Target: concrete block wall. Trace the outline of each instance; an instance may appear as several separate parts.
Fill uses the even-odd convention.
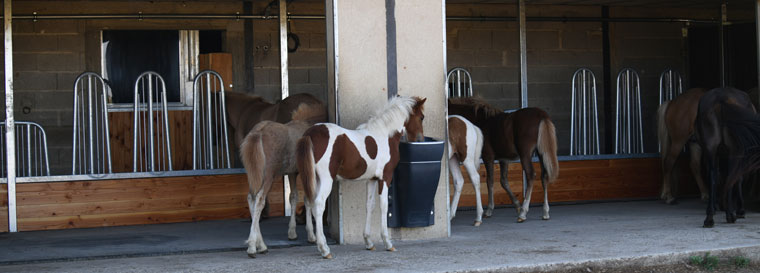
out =
[[[19,121],[33,121],[42,125],[47,132],[51,174],[70,174],[71,138],[73,99],[72,91],[75,77],[85,71],[100,71],[99,31],[103,29],[213,29],[225,31],[223,44],[224,50],[233,54],[234,92],[251,92],[272,101],[280,99],[279,30],[277,20],[254,20],[254,90],[242,90],[246,77],[244,69],[243,22],[232,20],[71,20],[13,20],[15,118]],[[232,14],[243,11],[241,1],[202,2],[104,1],[97,2],[83,1],[25,1],[13,4],[14,14],[30,14],[35,11],[41,14],[131,14],[139,12],[201,14]],[[326,101],[326,84],[325,27],[324,20],[292,20],[289,29],[300,37],[300,48],[290,55],[290,94],[308,92]],[[288,7],[291,14],[306,15],[324,15],[324,3],[293,3]],[[268,1],[257,1],[253,7],[253,14],[263,14]],[[276,6],[269,14],[277,15]]]
[[[288,30],[298,36],[300,45],[296,51],[288,55],[289,74],[289,94],[309,93],[324,101],[327,99],[326,90],[326,57],[325,22],[321,19],[299,19],[290,21]],[[280,99],[280,55],[279,24],[277,20],[257,20],[253,22],[254,34],[253,50],[254,62],[254,90],[245,90],[272,101]],[[324,3],[296,3],[288,5],[288,13],[296,15],[324,15]],[[264,14],[267,2],[255,3],[254,14]],[[276,15],[278,11],[276,7],[270,10],[270,14]],[[293,47],[293,41],[289,39],[289,45]]]
[[[14,71],[14,115],[16,121],[31,121],[39,123],[46,131],[48,144],[49,163],[53,174],[59,174],[70,172],[71,132],[73,110],[73,84],[76,77],[85,70],[84,51],[84,28],[85,24],[82,20],[44,21],[16,20],[13,27]],[[4,111],[1,118],[5,118]]]
[[[571,121],[571,82],[573,73],[582,66],[590,69],[596,74],[600,129],[600,140],[604,146],[604,121],[606,117],[603,111],[604,99],[603,73],[602,26],[601,22],[549,22],[527,21],[528,105],[538,107],[547,111],[555,122],[559,144],[559,154],[569,154],[570,125]],[[518,26],[516,22],[447,21],[447,23],[448,68],[464,67],[472,73],[474,93],[498,107],[505,109],[519,108],[519,45]],[[658,82],[660,74],[667,67],[679,70],[686,80],[686,38],[682,32],[683,23],[610,23],[610,33],[612,88],[611,92],[612,114],[610,118],[614,118],[615,88],[615,77],[620,69],[627,67],[635,68],[641,77],[645,152],[657,152],[656,127],[655,115],[658,105]],[[610,7],[610,17],[668,17],[711,18],[714,12],[705,10],[621,8]],[[601,8],[594,6],[562,6],[528,5],[526,11],[528,17],[550,16],[555,17],[601,17]],[[447,6],[447,16],[517,16],[516,5],[451,5]]]

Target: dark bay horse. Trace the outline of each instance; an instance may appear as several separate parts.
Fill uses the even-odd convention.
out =
[[[380,194],[381,214],[381,236],[387,251],[395,251],[390,238],[387,225],[388,201],[388,192],[394,171],[400,159],[399,144],[403,134],[409,139],[418,139],[423,135],[422,124],[425,99],[414,97],[394,97],[375,115],[355,130],[346,129],[334,124],[322,123],[310,127],[298,142],[296,154],[298,171],[302,178],[307,199],[306,206],[311,210],[316,222],[317,246],[323,258],[330,259],[332,255],[326,241],[323,230],[322,219],[325,207],[325,202],[331,191],[333,182],[336,178],[349,183],[356,181],[365,181],[367,189],[366,218],[364,237],[366,249],[373,250],[374,246],[370,238],[371,229],[370,225],[375,196]]]
[[[673,204],[675,201],[674,193],[678,183],[674,181],[676,177],[675,166],[678,158],[687,144],[690,155],[690,168],[700,190],[702,199],[707,202],[709,193],[700,173],[701,151],[694,137],[694,125],[697,115],[697,110],[700,99],[707,90],[699,88],[695,88],[686,91],[671,101],[664,102],[658,109],[657,115],[658,119],[658,138],[660,142],[662,162],[663,178],[663,183],[661,193],[661,198],[669,204]]]
[[[549,220],[548,185],[557,179],[559,170],[557,158],[557,144],[554,125],[547,113],[539,108],[524,108],[508,114],[478,99],[470,98],[458,98],[449,100],[448,109],[450,115],[459,115],[464,117],[480,128],[484,137],[482,156],[486,169],[489,201],[485,216],[490,217],[494,209],[493,184],[493,166],[495,158],[499,160],[501,173],[501,185],[507,192],[519,214],[517,222],[524,222],[529,208],[535,174],[532,162],[532,157],[535,152],[538,156],[542,172],[541,178],[544,191],[543,220]],[[522,208],[510,189],[507,179],[508,165],[508,160],[513,160],[519,158],[527,181],[524,185],[525,189],[525,194]]]
[[[298,199],[296,179],[297,173],[295,158],[296,142],[313,123],[307,121],[325,119],[327,114],[323,106],[316,104],[307,104],[303,103],[292,115],[292,120],[285,124],[267,120],[259,122],[246,136],[240,148],[242,160],[246,170],[249,186],[248,203],[252,221],[249,236],[247,241],[248,247],[247,252],[250,257],[255,258],[256,254],[268,251],[267,247],[262,238],[259,223],[261,215],[267,196],[276,178],[287,174],[291,190],[290,196],[291,214],[288,231],[288,238],[293,241],[298,237],[295,230],[296,222],[296,207]],[[310,213],[306,213],[306,225],[312,225]],[[314,235],[311,231],[308,235],[308,242],[315,242]]]
[[[736,219],[744,217],[743,197],[741,189],[743,176],[752,171],[757,170],[760,166],[760,119],[746,92],[731,88],[718,88],[709,91],[703,95],[699,102],[696,123],[696,133],[698,142],[702,150],[702,159],[703,173],[710,187],[710,194],[703,227],[714,227],[713,215],[715,211],[716,195],[720,193],[720,199],[726,212],[727,223],[734,223]],[[722,185],[719,178],[724,178]]]
[[[310,104],[317,104],[325,107],[321,101],[312,95],[305,93],[295,94],[275,103],[266,102],[263,98],[256,96],[238,92],[225,92],[225,100],[228,122],[234,133],[235,146],[240,148],[243,139],[253,127],[261,121],[265,120],[269,120],[281,123],[286,123],[290,121],[292,113],[303,103]],[[327,121],[325,115],[324,119],[307,121],[314,123]]]

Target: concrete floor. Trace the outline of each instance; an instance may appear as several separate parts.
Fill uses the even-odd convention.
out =
[[[680,205],[669,206],[657,201],[645,201],[553,206],[550,221],[541,221],[541,207],[533,207],[526,223],[515,223],[516,215],[513,208],[499,209],[479,227],[471,227],[474,211],[460,211],[452,225],[452,237],[443,239],[393,242],[398,252],[367,251],[360,245],[331,245],[334,260],[323,260],[314,245],[288,247],[284,245],[254,259],[246,257],[242,243],[249,229],[244,221],[220,221],[186,224],[161,225],[158,231],[141,233],[152,226],[113,228],[61,231],[49,237],[44,233],[26,232],[0,235],[0,260],[7,263],[0,266],[0,272],[295,272],[346,272],[369,271],[394,272],[488,271],[509,272],[557,269],[578,266],[648,265],[686,261],[690,255],[697,255],[709,251],[714,255],[743,256],[760,262],[760,213],[749,213],[735,224],[726,224],[722,213],[716,214],[716,228],[706,229],[701,227],[704,216],[704,206],[699,200],[683,200]],[[281,226],[281,230],[275,227],[275,234],[264,235],[269,245],[274,246],[277,240],[286,240],[286,221],[270,219],[270,224]],[[22,253],[43,261],[33,263],[9,264]],[[117,249],[128,245],[143,250],[144,255],[137,253],[119,255]],[[97,239],[111,236],[120,240],[116,245]],[[67,255],[74,256],[75,261],[59,261]],[[170,245],[157,252],[153,247],[162,244]],[[75,234],[69,239],[59,239],[67,233]],[[83,254],[67,253],[76,249]],[[60,259],[52,262],[44,262],[48,259]],[[376,242],[381,250],[382,243]]]

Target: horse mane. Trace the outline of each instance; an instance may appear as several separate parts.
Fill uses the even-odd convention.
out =
[[[449,98],[448,102],[451,104],[467,106],[472,107],[474,113],[476,114],[481,111],[485,114],[486,118],[490,118],[504,112],[503,110],[493,106],[489,104],[481,98],[475,97],[462,97],[460,98]]]
[[[404,124],[408,119],[419,99],[415,98],[401,96],[397,96],[390,99],[387,104],[366,122],[358,126],[357,129],[365,129],[370,131],[386,133],[390,136],[403,129]]]
[[[225,96],[231,97],[236,100],[244,100],[249,103],[262,102],[266,102],[262,97],[254,95],[250,93],[235,92],[231,91],[229,92],[225,92]]]
[[[310,123],[314,123],[324,121],[326,120],[326,110],[323,104],[317,104],[301,103],[296,110],[293,111],[291,117],[292,120],[304,121]]]

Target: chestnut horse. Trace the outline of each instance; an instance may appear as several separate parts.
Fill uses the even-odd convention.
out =
[[[297,171],[295,161],[296,142],[313,123],[309,120],[326,120],[326,108],[320,104],[307,104],[303,103],[292,115],[292,121],[283,124],[272,121],[261,121],[246,135],[240,148],[242,160],[247,173],[249,186],[248,203],[252,220],[250,233],[247,241],[248,247],[247,252],[250,257],[254,258],[257,253],[267,252],[267,248],[260,233],[259,221],[268,194],[275,179],[284,175],[288,175],[291,191],[290,197],[291,213],[288,231],[288,238],[294,241],[297,237],[295,227],[296,207],[298,199],[296,179]],[[314,233],[308,233],[308,242],[314,242]],[[306,212],[306,224],[311,225],[310,213]]]
[[[501,185],[507,192],[511,200],[519,213],[517,221],[522,222],[526,220],[529,208],[535,175],[532,163],[532,156],[536,152],[542,170],[541,175],[542,185],[544,190],[543,219],[549,220],[548,187],[557,177],[559,170],[557,156],[557,144],[554,125],[547,113],[539,108],[523,108],[511,113],[506,113],[478,99],[472,98],[449,99],[448,109],[450,114],[460,115],[466,118],[481,129],[484,137],[482,157],[486,168],[489,204],[484,216],[491,217],[494,208],[493,185],[493,166],[495,158],[499,160],[501,173]],[[513,160],[519,158],[525,175],[524,188],[525,195],[522,207],[510,189],[507,179],[508,165],[508,160]]]
[[[746,92],[731,88],[716,88],[705,93],[699,101],[696,123],[696,135],[703,154],[702,159],[703,173],[710,186],[710,194],[703,226],[708,228],[714,226],[713,216],[715,211],[716,197],[720,177],[725,178],[722,185],[720,199],[726,212],[726,219],[728,223],[734,223],[737,218],[744,218],[744,212],[742,192],[742,176],[760,168],[760,119]]]
[[[225,92],[225,101],[228,123],[234,132],[235,147],[240,147],[243,139],[253,127],[261,121],[266,120],[271,120],[280,123],[288,123],[291,119],[291,114],[303,103],[324,105],[321,101],[312,95],[306,93],[294,94],[282,100],[275,103],[270,103],[257,96],[247,94],[238,92]],[[307,122],[327,122],[326,116],[316,120],[310,120]]]
[[[484,137],[480,129],[465,118],[458,115],[450,115],[448,118],[448,146],[449,168],[454,180],[455,192],[451,203],[450,214],[450,220],[455,217],[464,181],[459,164],[461,162],[468,174],[475,191],[476,207],[477,212],[473,226],[479,226],[482,222],[483,206],[482,208],[480,189],[480,175],[478,171],[480,164],[481,153],[483,146]]]
[[[677,181],[674,182],[676,174],[674,170],[678,158],[686,145],[689,144],[688,149],[690,153],[690,167],[701,193],[702,200],[707,201],[708,197],[708,192],[700,173],[701,150],[694,137],[694,125],[697,115],[698,102],[707,90],[699,88],[695,88],[686,91],[674,99],[663,103],[658,109],[657,113],[658,121],[658,136],[660,143],[662,160],[663,180],[661,194],[661,198],[669,204],[673,204],[675,201],[673,194],[676,190]]]
[[[317,124],[308,129],[298,142],[297,153],[298,172],[301,174],[307,200],[306,205],[311,209],[316,222],[317,246],[323,258],[331,259],[332,255],[326,241],[323,230],[322,217],[325,207],[325,202],[331,191],[333,180],[338,179],[350,181],[365,180],[367,189],[366,218],[364,237],[366,249],[374,251],[374,246],[370,238],[370,219],[374,204],[375,195],[380,194],[381,214],[381,235],[387,251],[395,251],[389,236],[387,224],[388,202],[388,192],[394,170],[399,162],[399,143],[405,131],[409,139],[422,139],[423,133],[422,127],[424,99],[416,97],[398,97],[391,98],[384,108],[355,130],[346,129],[334,124]]]

